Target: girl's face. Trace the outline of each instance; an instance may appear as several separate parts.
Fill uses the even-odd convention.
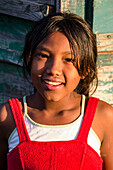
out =
[[[76,68],[73,64],[73,58],[72,52],[69,41],[65,35],[59,32],[54,32],[56,33],[53,33],[45,39],[39,44],[38,45],[33,55],[33,59],[31,69],[31,77],[34,85],[37,90],[45,100],[52,101],[59,101],[64,98],[67,97],[71,96],[74,92],[74,90],[77,86],[80,80],[80,77]]]

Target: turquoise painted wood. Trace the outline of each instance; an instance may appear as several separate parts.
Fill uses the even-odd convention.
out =
[[[31,82],[30,77],[28,82],[27,79],[24,78],[22,71],[22,67],[20,67],[16,65],[10,63],[0,62],[0,103],[6,102],[9,98],[16,97],[20,98],[21,97],[25,95],[32,94],[34,90],[34,88]]]
[[[32,93],[33,89],[29,84],[24,78],[22,75],[22,62],[20,62],[20,56],[22,52],[24,44],[25,35],[32,26],[33,24],[32,22],[9,16],[2,14],[0,14],[0,103],[6,102],[9,98],[14,97],[18,97],[22,96],[27,93],[30,94]]]
[[[111,104],[112,106],[113,104],[113,54],[109,53],[105,53],[107,54],[100,54],[98,58],[98,71],[99,85],[96,92],[95,92],[94,96],[98,97],[103,100]]]
[[[99,84],[96,94],[95,92],[95,96],[100,98],[105,101],[113,105],[113,0],[94,0],[94,9],[93,28],[95,34],[96,34],[98,49],[98,56],[99,54],[98,63],[99,67],[98,70]]]
[[[0,14],[0,60],[5,61],[6,61],[17,64],[21,64],[21,62],[19,60],[21,54],[23,49],[25,38],[25,36],[30,29],[32,28],[33,24],[34,23],[26,20],[21,19],[6,15],[2,14]]]
[[[95,33],[109,33],[113,32],[113,0],[94,0],[94,16],[93,29]]]
[[[85,10],[84,12],[85,8],[85,1],[83,0],[61,0],[61,11],[64,12],[70,12],[75,13],[79,15],[84,18]]]
[[[31,94],[33,91],[34,90],[33,85],[29,84],[29,83],[24,77],[22,73],[22,62],[20,59],[21,54],[23,49],[25,36],[28,31],[30,30],[33,25],[33,22],[21,19],[6,15],[2,14],[0,14],[0,103],[6,102],[9,98],[14,97],[18,97],[22,96],[26,94]]]

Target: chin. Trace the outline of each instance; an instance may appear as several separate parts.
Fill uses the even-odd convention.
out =
[[[63,98],[55,97],[46,97],[46,100],[50,102],[57,102],[61,100]]]
[[[57,94],[58,95],[53,94],[51,95],[46,94],[43,96],[46,101],[51,102],[57,102],[63,99],[63,96],[61,96]]]

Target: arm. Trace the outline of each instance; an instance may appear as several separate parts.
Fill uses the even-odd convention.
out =
[[[3,132],[4,134],[3,128],[0,127],[0,169],[2,170],[6,170],[7,168],[7,143],[2,134]]]
[[[100,104],[100,108],[102,119],[101,117],[102,121],[101,120],[103,127],[104,130],[103,133],[103,139],[101,147],[101,156],[103,160],[103,170],[113,170],[113,107],[112,107],[106,103],[105,102],[101,102]]]
[[[6,111],[6,107],[5,106],[1,106],[0,109],[0,169],[5,169],[3,170],[7,169],[7,147],[8,149],[7,145],[7,141],[5,135],[5,121],[7,116]]]
[[[10,107],[8,103],[5,104],[1,106],[0,107],[0,170],[6,170],[7,168],[7,161],[8,145],[8,138],[14,128],[15,124],[14,126],[14,123],[11,112]]]

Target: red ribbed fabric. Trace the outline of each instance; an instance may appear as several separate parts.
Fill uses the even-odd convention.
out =
[[[90,96],[87,106],[85,114],[81,128],[78,136],[76,140],[67,141],[43,142],[31,141],[28,134],[20,107],[19,102],[17,98],[11,99],[9,101],[15,121],[17,129],[19,136],[20,143],[8,154],[7,158],[8,170],[102,170],[102,160],[100,157],[93,148],[90,147],[87,143],[87,139],[88,135],[93,119],[96,109],[98,103],[98,99],[91,97]]]

